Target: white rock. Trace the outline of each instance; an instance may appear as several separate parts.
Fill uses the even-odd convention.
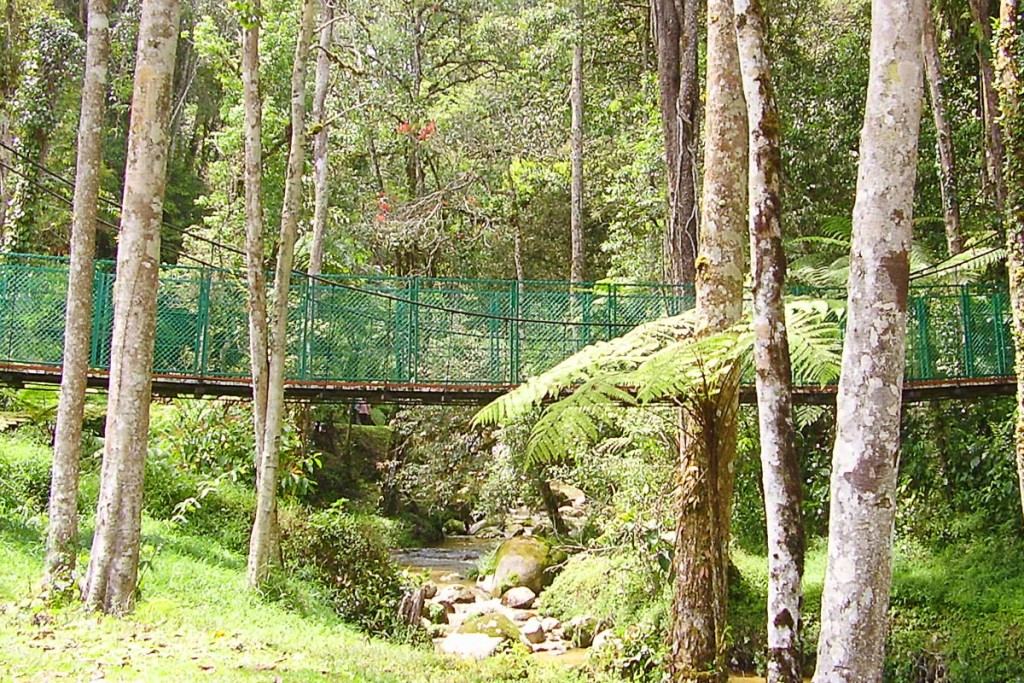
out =
[[[557,619],[553,617],[544,617],[541,622],[545,632],[549,632],[554,630],[562,626],[561,622]]]
[[[494,654],[504,641],[500,638],[488,636],[484,634],[475,634],[453,633],[442,640],[439,646],[440,651],[449,654],[473,659],[482,660]]]
[[[545,641],[545,633],[540,621],[535,618],[531,618],[519,629],[529,643],[535,645]]]
[[[501,599],[502,603],[507,606],[516,609],[527,609],[531,607],[536,599],[536,593],[528,587],[524,586],[519,586],[510,589],[504,593]]]

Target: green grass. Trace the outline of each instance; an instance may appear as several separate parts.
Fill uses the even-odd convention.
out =
[[[107,681],[368,681],[373,682],[578,681],[581,675],[560,666],[535,663],[521,653],[510,653],[479,664],[437,656],[429,647],[401,645],[371,638],[340,622],[318,596],[315,587],[295,580],[281,579],[276,591],[285,595],[274,602],[246,591],[244,558],[206,539],[183,535],[167,523],[146,521],[143,558],[147,565],[138,607],[130,617],[118,619],[87,612],[77,605],[45,606],[33,598],[42,563],[42,538],[38,529],[7,517],[0,527],[0,681],[91,681],[101,677]]]

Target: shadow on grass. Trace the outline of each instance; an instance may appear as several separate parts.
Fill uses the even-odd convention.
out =
[[[45,536],[43,531],[34,524],[16,516],[0,516],[0,535],[12,543],[22,547],[31,554],[42,556],[45,551]]]
[[[146,534],[142,538],[143,543],[158,546],[187,558],[203,563],[234,571],[244,571],[246,566],[244,558],[223,548],[219,545],[202,539],[185,535],[178,535],[166,533]]]

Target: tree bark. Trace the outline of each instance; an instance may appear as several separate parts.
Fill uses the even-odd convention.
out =
[[[88,5],[86,59],[83,84],[77,148],[75,191],[72,220],[62,377],[55,432],[49,506],[49,522],[43,585],[55,587],[69,585],[76,563],[78,520],[77,512],[80,454],[88,368],[90,362],[95,243],[102,158],[102,143],[109,56],[109,9],[107,0],[91,0]]]
[[[1000,8],[1000,28],[997,41],[997,64],[999,75],[1001,117],[1006,133],[1005,177],[1008,190],[1004,223],[1007,227],[1009,276],[1015,347],[1015,358],[1017,381],[1017,405],[1015,443],[1016,460],[1022,503],[1024,507],[1024,104],[1022,98],[1024,63],[1024,21],[1018,0],[1002,0]]]
[[[162,214],[168,150],[168,122],[179,22],[179,0],[144,0],[141,12],[117,266],[106,438],[95,529],[85,589],[85,601],[90,607],[118,615],[131,609],[137,581],[141,525],[142,486],[148,434]]]
[[[282,213],[274,287],[274,297],[269,339],[267,407],[262,456],[257,485],[257,508],[250,541],[247,572],[248,583],[253,589],[263,583],[275,558],[276,499],[281,432],[284,415],[284,383],[288,314],[288,300],[301,201],[301,185],[304,161],[306,72],[315,15],[315,0],[303,0],[300,25],[291,80],[291,137]]]
[[[674,590],[668,666],[672,681],[717,681],[725,678],[729,514],[731,510],[738,402],[738,378],[732,378],[717,395],[699,401],[681,417],[680,461],[679,465],[680,493],[674,556]],[[696,273],[696,301],[703,332],[718,332],[740,320],[745,269],[747,125],[736,47],[731,0],[711,0],[708,4],[706,130],[702,215],[699,230],[700,258]]]
[[[698,26],[698,3],[694,0],[652,0],[654,28],[656,38],[661,117],[664,129],[669,208],[664,243],[665,278],[670,283],[693,284],[695,276],[698,222],[696,194],[696,169],[695,152],[697,144],[699,94],[697,52]]]
[[[754,360],[758,408],[763,488],[767,526],[769,578],[768,591],[768,639],[767,680],[771,683],[801,683],[801,663],[802,580],[804,553],[804,536],[801,506],[801,476],[794,437],[791,364],[783,298],[786,263],[783,248],[781,224],[781,177],[782,171],[780,122],[767,55],[763,11],[758,0],[734,0],[735,22],[750,134],[749,189],[749,222],[753,288]]]
[[[584,189],[583,147],[584,105],[583,74],[584,8],[583,0],[575,0],[576,39],[573,55],[571,81],[571,211],[570,223],[571,249],[570,281],[575,283],[584,281],[583,193]]]
[[[985,134],[985,166],[989,192],[996,211],[1002,213],[1005,205],[1006,187],[1002,172],[1004,149],[1002,128],[998,120],[999,106],[999,95],[995,86],[995,72],[989,53],[992,42],[992,30],[990,12],[990,0],[970,0],[969,4],[973,20],[981,36],[976,49],[979,71],[981,104]]]
[[[328,177],[328,137],[329,130],[327,118],[326,105],[330,82],[330,51],[333,40],[333,28],[334,8],[331,0],[321,0],[321,27],[315,74],[315,83],[311,115],[317,127],[314,139],[312,159],[314,172],[314,200],[313,231],[310,252],[309,274],[318,276],[322,271],[324,244],[328,219],[329,196]]]
[[[244,179],[246,235],[245,242],[249,323],[250,366],[252,381],[254,434],[255,440],[254,466],[259,477],[262,458],[267,406],[268,345],[266,280],[264,266],[264,210],[262,200],[262,97],[260,89],[259,58],[259,46],[261,11],[260,0],[253,0],[251,15],[242,18],[242,73],[244,112]]]
[[[906,310],[918,135],[922,103],[922,29],[925,6],[924,0],[873,0],[869,82],[861,142],[848,289],[847,321],[841,377],[837,397],[837,427],[831,476],[828,560],[822,607],[815,683],[881,681],[892,561],[892,547],[906,335]]]
[[[944,219],[948,255],[953,256],[963,252],[963,243],[954,152],[951,127],[947,118],[940,56],[933,13],[930,8],[925,12],[923,40],[923,57],[933,120],[936,131],[940,176],[940,187],[943,205]]]

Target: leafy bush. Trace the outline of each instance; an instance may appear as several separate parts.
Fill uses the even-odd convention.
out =
[[[349,513],[337,506],[303,517],[282,516],[282,543],[286,562],[316,577],[323,584],[329,587],[335,609],[343,618],[371,631],[393,633],[400,630],[397,614],[403,588],[398,569],[389,552],[390,542],[394,540],[395,527],[376,517]]]
[[[10,513],[19,512],[30,515],[40,514],[46,510],[49,496],[51,455],[49,448],[18,437],[0,437],[0,513]]]

